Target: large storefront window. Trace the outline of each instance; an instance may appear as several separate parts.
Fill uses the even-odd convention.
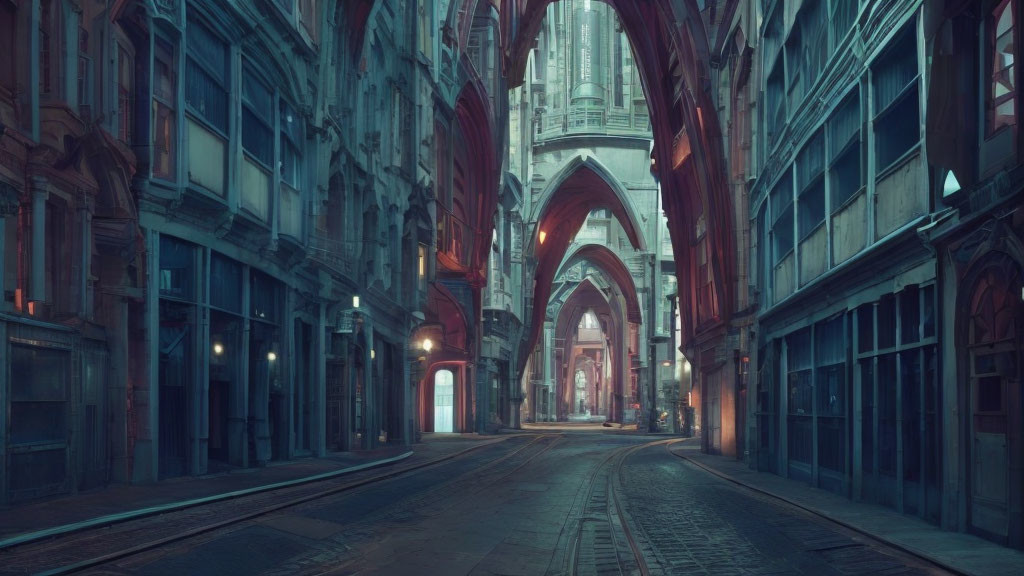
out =
[[[9,488],[12,502],[65,491],[68,474],[69,401],[68,379],[69,373],[69,352],[65,350],[42,348],[12,343],[10,350],[10,412],[8,448],[10,467],[8,473]]]
[[[938,392],[935,326],[934,285],[912,285],[895,294],[884,295],[877,303],[863,305],[856,312],[861,408],[860,427],[862,487],[860,497],[936,521],[939,514],[939,447],[941,440],[941,422],[937,416],[941,411],[941,396]]]

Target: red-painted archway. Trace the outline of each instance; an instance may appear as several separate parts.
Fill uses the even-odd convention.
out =
[[[691,250],[697,216],[705,214],[715,294],[720,305],[720,313],[715,322],[699,327],[708,331],[728,321],[734,305],[735,247],[733,216],[726,176],[722,134],[708,84],[711,50],[698,6],[694,0],[606,0],[616,11],[630,41],[650,112],[655,142],[653,155],[661,183],[664,209],[667,216],[678,271],[682,342],[684,346],[693,340],[696,330],[697,286],[691,274]],[[522,84],[529,53],[542,26],[547,6],[557,0],[517,0],[506,4],[501,29],[510,31],[502,40],[510,87]]]
[[[622,225],[633,247],[639,250],[646,249],[646,244],[634,212],[630,207],[623,191],[615,189],[618,185],[612,176],[592,158],[578,157],[568,163],[552,182],[551,189],[540,209],[535,233],[528,242],[526,253],[536,260],[534,275],[533,306],[526,345],[520,348],[519,368],[525,370],[525,362],[538,338],[556,274],[573,239],[587,217],[594,209],[608,208]],[[632,279],[613,253],[600,253],[601,261],[617,272],[617,280],[624,291],[628,289],[635,295]],[[639,306],[635,305],[634,317],[639,318]]]

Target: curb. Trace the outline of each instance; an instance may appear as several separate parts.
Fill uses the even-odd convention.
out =
[[[315,475],[197,498],[112,514],[36,531],[20,534],[0,541],[0,551],[13,547],[92,528],[107,526],[163,513],[177,511],[197,506],[318,481],[385,466],[404,460],[414,455],[415,451],[409,451],[396,456],[390,457]],[[504,441],[515,436],[509,435],[508,437],[480,443],[445,456],[406,468],[399,472],[407,472],[449,460],[481,448]],[[371,482],[376,479],[366,479]]]
[[[775,499],[839,525],[879,542],[937,566],[954,574],[962,576],[976,576],[972,573],[964,571],[941,560],[930,556],[916,549],[912,548],[883,536],[877,535],[857,526],[836,518],[821,510],[802,504],[770,491],[742,481],[724,472],[719,471],[678,452],[680,451],[667,450],[675,456],[692,464],[707,472],[732,483],[758,493]]]

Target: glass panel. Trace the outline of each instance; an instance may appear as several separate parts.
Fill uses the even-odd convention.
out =
[[[923,337],[927,338],[935,336],[935,318],[934,285],[928,285],[923,290],[924,315],[923,324]]]
[[[904,27],[885,54],[875,62],[872,68],[872,75],[875,94],[875,111],[876,115],[884,111],[902,94],[908,89],[918,76],[917,48],[916,33],[916,17]]]
[[[824,196],[824,180],[820,179],[817,182],[803,192],[799,198],[799,219],[798,223],[799,231],[799,237],[802,241],[815,230],[818,226],[824,222],[825,209]]]
[[[920,141],[920,124],[918,95],[916,87],[904,97],[880,118],[875,121],[877,172],[882,172],[900,158]]]
[[[228,101],[227,92],[222,85],[190,58],[186,67],[186,86],[185,95],[186,103],[203,118],[222,133],[227,133],[228,125]]]
[[[269,321],[277,321],[279,312],[280,283],[264,274],[254,270],[251,281],[251,313],[253,318]]]
[[[160,235],[160,295],[190,300],[194,299],[194,245],[182,241],[169,236]]]
[[[1003,412],[1003,401],[1002,378],[998,376],[988,376],[977,379],[976,391],[977,401],[977,412]]]
[[[68,351],[63,351],[12,344],[10,349],[11,361],[10,444],[63,441],[67,436],[67,403]]]
[[[897,413],[896,408],[897,375],[895,354],[889,354],[878,357],[878,432],[879,472],[888,475],[896,475],[896,453],[897,449],[896,424]]]
[[[906,481],[919,482],[921,478],[920,472],[921,421],[921,376],[920,353],[919,349],[901,353],[900,362],[902,396],[901,400],[903,455],[903,474]]]
[[[860,306],[857,310],[858,332],[858,351],[862,353],[870,351],[874,349],[874,306],[870,304]]]
[[[881,349],[892,347],[896,344],[895,337],[895,299],[893,295],[887,295],[882,297],[879,302],[877,311],[878,333],[878,348]]]
[[[832,209],[833,213],[843,208],[844,204],[862,188],[861,152],[860,144],[857,140],[844,154],[833,162],[830,172],[830,184],[832,192]]]
[[[829,144],[830,158],[835,159],[846,147],[852,140],[858,137],[861,125],[859,92],[855,89],[844,103],[837,108],[830,119],[828,124],[830,144]]]
[[[274,144],[273,133],[270,127],[263,123],[248,107],[242,107],[242,139],[243,147],[246,152],[265,166],[270,167],[273,161],[273,148]]]
[[[227,65],[228,61],[226,45],[204,26],[190,19],[187,25],[186,38],[189,57],[203,64],[220,84],[224,84],[227,77]]]
[[[241,314],[242,290],[242,269],[241,264],[218,253],[212,253],[211,260],[211,271],[210,290],[211,304],[216,307]]]
[[[824,132],[819,130],[817,134],[809,140],[799,154],[797,162],[797,190],[803,190],[824,171]]]
[[[860,361],[861,379],[861,422],[862,470],[869,473],[873,472],[874,466],[873,461],[875,453],[874,428],[875,409],[874,394],[874,379],[873,358]]]
[[[900,293],[900,307],[901,343],[904,344],[919,342],[921,330],[920,323],[920,292],[917,286],[910,286]]]

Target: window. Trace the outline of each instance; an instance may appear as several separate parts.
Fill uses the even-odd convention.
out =
[[[830,0],[831,6],[831,39],[830,43],[832,52],[836,51],[843,40],[849,32],[857,16],[859,0]]]
[[[282,100],[279,107],[281,132],[282,136],[281,143],[281,153],[280,162],[282,181],[295,189],[300,189],[300,169],[301,147],[304,138],[302,120],[288,104]]]
[[[54,20],[52,15],[51,0],[41,0],[40,7],[39,34],[39,93],[46,96],[52,91],[53,58],[51,46]]]
[[[888,50],[872,65],[872,77],[875,106],[874,126],[875,138],[875,154],[878,172],[885,171],[917,145],[920,140],[920,123],[918,89],[918,70],[916,20],[911,20],[897,36]]]
[[[426,287],[427,265],[427,247],[423,244],[418,244],[418,250],[417,255],[418,261],[417,286],[419,291],[425,291]]]
[[[770,194],[771,206],[771,213],[774,218],[772,229],[773,241],[773,250],[776,266],[794,249],[794,237],[792,179],[788,167],[785,174],[776,185]]]
[[[860,132],[860,107],[859,92],[855,89],[837,109],[828,121],[829,141],[829,179],[833,213],[842,208],[848,200],[862,188]]]
[[[299,7],[300,19],[303,27],[309,35],[311,39],[315,42],[317,37],[316,22],[316,0],[299,0]]]
[[[839,316],[831,320],[815,325],[815,386],[818,422],[818,462],[821,467],[837,472],[845,472],[846,434],[845,417],[846,413],[845,350],[844,328],[843,316]]]
[[[781,53],[783,27],[781,3],[768,21],[764,33],[764,68],[769,71],[766,76],[766,129],[770,142],[775,143],[785,124],[786,117],[784,68]]]
[[[210,32],[206,27],[193,21],[189,21],[187,29],[188,56],[186,67],[186,103],[195,114],[222,134],[228,134],[228,107],[229,67],[227,46]]]
[[[117,46],[118,69],[117,78],[118,99],[117,104],[118,130],[118,138],[125,143],[131,143],[133,123],[133,57],[122,43],[118,41]]]
[[[810,329],[804,329],[786,337],[788,350],[787,354],[788,422],[789,429],[788,456],[790,461],[810,465],[812,461],[813,428],[812,423],[813,401],[811,340]]]
[[[799,237],[801,241],[811,234],[824,220],[825,207],[824,202],[824,180],[822,176],[824,169],[824,133],[820,130],[805,146],[798,156],[797,163],[797,185],[799,197],[798,212],[799,216],[798,227]]]
[[[989,15],[988,56],[990,60],[988,68],[990,77],[987,83],[986,106],[986,137],[1005,127],[1016,125],[1016,97],[1014,61],[1014,35],[1016,2],[1009,0],[1003,0],[997,4]]]
[[[185,77],[185,100],[190,114],[187,125],[189,145],[188,174],[191,181],[222,197],[226,196],[227,137],[229,113],[228,92],[230,85],[228,50],[226,44],[213,35],[206,27],[194,21],[189,21],[186,29],[187,55]],[[242,188],[248,187],[243,173]]]
[[[184,300],[193,300],[194,288],[194,246],[176,238],[161,235],[159,243],[159,255],[160,265],[159,288],[161,297],[172,297]]]
[[[770,142],[775,143],[785,127],[786,115],[786,101],[784,96],[783,79],[783,67],[778,63],[768,77],[766,88],[766,99],[767,129]]]
[[[78,36],[77,90],[77,100],[80,116],[87,121],[91,119],[92,115],[91,103],[92,89],[91,79],[92,77],[92,63],[89,53],[89,35],[87,30],[83,27],[79,27]]]
[[[176,180],[176,107],[177,69],[173,46],[158,36],[154,38],[153,89],[153,177],[172,181]]]
[[[244,67],[242,73],[242,144],[244,152],[269,170],[272,166],[274,141],[273,134],[273,93],[248,67]]]
[[[805,90],[813,86],[823,69],[829,54],[827,33],[828,29],[827,14],[828,16],[827,0],[804,0],[798,19],[801,31],[801,60],[802,74]],[[855,0],[847,3],[856,4]]]
[[[283,100],[279,100],[279,107],[281,136],[279,145],[280,153],[280,177],[283,184],[280,189],[280,215],[279,228],[281,233],[297,238],[301,238],[303,209],[300,191],[301,185],[301,151],[304,138],[303,119]]]
[[[786,82],[790,115],[794,112],[804,96],[805,88],[801,72],[806,67],[802,65],[802,57],[801,32],[799,23],[795,23],[785,44],[785,60]]]
[[[224,310],[240,314],[242,305],[240,296],[242,292],[242,269],[241,264],[213,251],[211,255],[210,268],[210,304]]]
[[[274,95],[270,88],[261,82],[248,67],[242,67],[242,144],[244,155],[241,173],[241,206],[264,223],[268,220],[270,208],[271,182],[274,153]]]
[[[0,2],[0,53],[12,55],[12,57],[0,58],[0,88],[6,89],[8,93],[13,93],[15,87],[16,71],[16,60],[13,56],[15,52],[15,33],[16,11],[15,5],[9,2]]]
[[[251,317],[269,322],[275,322],[279,319],[280,307],[281,284],[269,276],[258,271],[252,271],[250,280],[251,296]]]
[[[615,33],[613,56],[614,83],[613,98],[615,107],[623,107],[624,101],[623,55],[624,33]]]

